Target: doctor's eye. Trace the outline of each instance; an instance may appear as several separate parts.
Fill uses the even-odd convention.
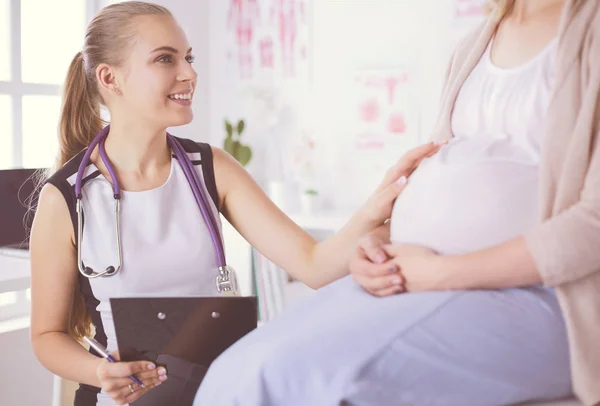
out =
[[[167,63],[171,63],[172,62],[171,57],[170,55],[162,55],[164,56],[160,56],[157,60],[157,62]]]

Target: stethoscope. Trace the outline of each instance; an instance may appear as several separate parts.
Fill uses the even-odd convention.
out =
[[[109,277],[119,272],[122,266],[121,230],[120,225],[120,208],[121,192],[119,183],[115,172],[106,153],[105,146],[105,140],[109,132],[110,126],[108,125],[97,134],[89,146],[79,166],[76,178],[75,188],[77,219],[77,259],[79,272],[86,278]],[[82,182],[84,172],[90,161],[90,157],[97,144],[99,148],[99,154],[111,177],[114,201],[117,262],[116,266],[108,266],[104,271],[98,272],[84,264],[82,258],[83,219]],[[191,188],[203,218],[209,230],[216,256],[218,268],[218,274],[216,278],[216,285],[218,293],[238,295],[237,279],[234,270],[226,264],[222,240],[216,220],[210,208],[209,201],[198,174],[187,154],[176,138],[167,133],[167,143],[180,165]]]

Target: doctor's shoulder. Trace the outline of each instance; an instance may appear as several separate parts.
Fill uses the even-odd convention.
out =
[[[40,185],[40,191],[31,232],[31,247],[34,252],[39,248],[38,244],[43,240],[43,245],[54,245],[55,242],[70,242],[74,247],[75,241],[74,225],[72,216],[75,209],[75,195],[74,188],[70,181],[75,178],[78,165],[78,154],[64,165],[52,174],[46,177]],[[54,239],[54,242],[49,241],[50,238]]]
[[[214,174],[217,190],[221,204],[222,205],[225,197],[231,190],[246,187],[252,187],[255,182],[251,175],[247,172],[243,165],[233,156],[225,150],[215,146],[211,146],[212,160],[214,170]]]
[[[39,237],[46,241],[51,240],[66,241],[67,237],[74,246],[74,230],[72,223],[69,207],[65,197],[58,187],[51,183],[46,183],[41,187],[31,231],[31,249],[34,253],[40,245],[36,244],[40,241]]]

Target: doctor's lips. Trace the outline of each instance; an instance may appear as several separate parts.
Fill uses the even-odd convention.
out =
[[[193,89],[187,89],[187,90],[180,92],[171,94],[167,97],[171,100],[179,104],[188,106],[191,105],[192,100],[193,96]]]

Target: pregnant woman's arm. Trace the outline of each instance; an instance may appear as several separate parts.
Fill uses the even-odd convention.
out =
[[[444,277],[444,284],[447,289],[496,289],[534,285],[543,283],[540,274],[525,241],[525,237],[518,237],[507,242],[484,250],[462,255],[441,257],[440,268]]]
[[[542,279],[530,252],[523,237],[519,237],[505,243],[486,249],[466,254],[441,256],[425,248],[406,245],[397,245],[384,247],[390,256],[394,256],[393,262],[400,268],[405,281],[405,286],[408,291],[485,289],[496,289],[525,286],[540,284]]]

